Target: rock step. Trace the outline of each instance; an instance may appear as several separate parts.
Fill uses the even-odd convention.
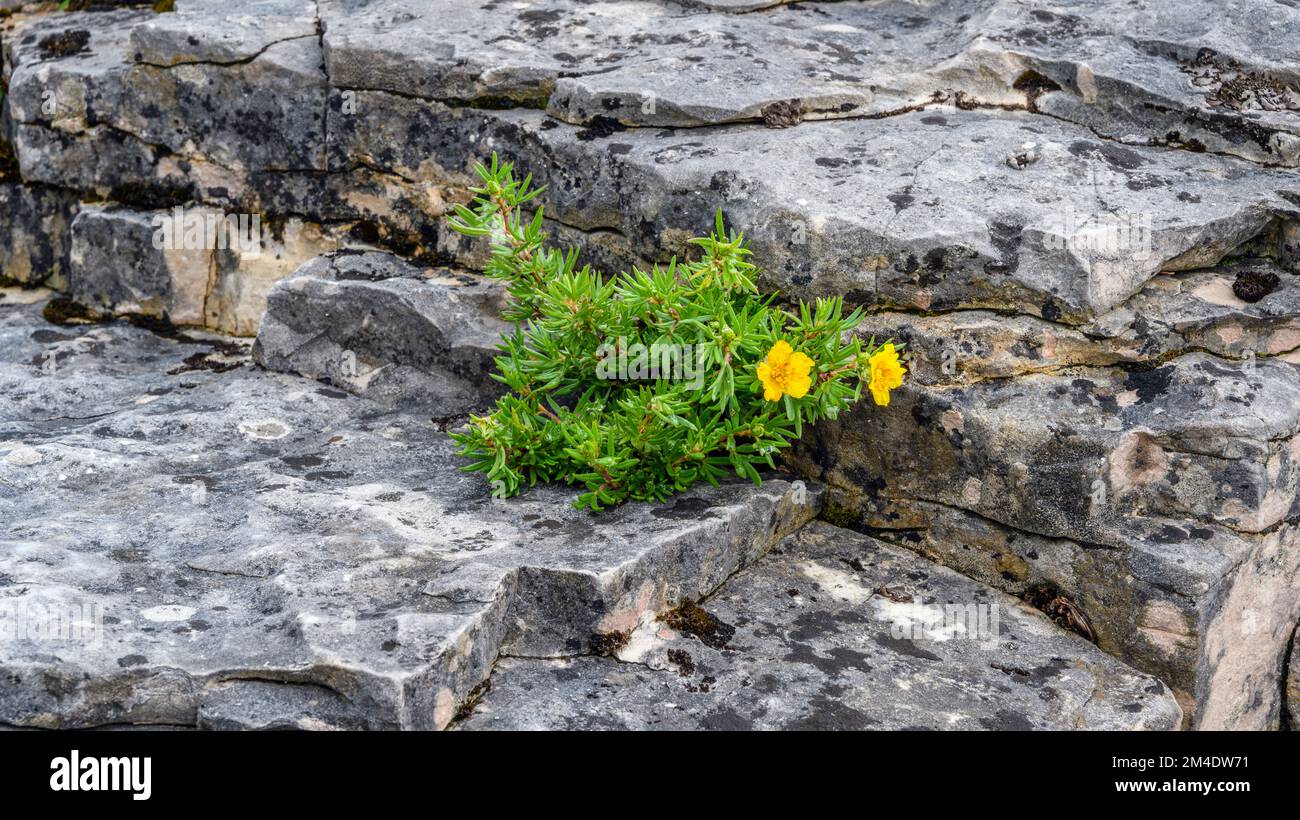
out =
[[[809,122],[784,130],[743,123],[705,129],[626,127],[605,114],[585,125],[564,124],[545,111],[456,108],[466,101],[536,103],[522,91],[559,97],[564,83],[618,83],[621,66],[575,77],[560,63],[583,55],[534,45],[534,39],[584,39],[608,28],[617,57],[639,78],[649,69],[648,47],[680,93],[718,95],[713,84],[680,83],[681,64],[710,66],[719,49],[708,36],[628,35],[654,19],[679,20],[693,32],[706,22],[799,45],[794,32],[806,28],[818,55],[842,36],[880,38],[882,66],[893,76],[899,46],[935,63],[935,27],[956,25],[983,39],[980,52],[1018,32],[1019,6],[991,2],[975,15],[964,4],[940,3],[917,24],[912,4],[821,4],[740,15],[710,15],[668,3],[541,3],[514,22],[524,47],[483,45],[483,33],[511,19],[456,6],[443,15],[410,15],[398,0],[353,7],[323,2],[320,19],[303,18],[300,3],[249,3],[237,20],[232,9],[196,5],[161,17],[138,11],[98,14],[87,49],[65,56],[40,44],[79,18],[24,20],[6,44],[13,143],[23,179],[137,204],[199,201],[216,208],[298,218],[379,237],[406,255],[461,254],[467,246],[441,229],[447,203],[463,197],[472,161],[496,150],[520,162],[551,187],[545,199],[552,216],[607,241],[612,231],[628,258],[667,258],[706,226],[718,206],[750,235],[768,271],[763,285],[794,297],[845,293],[854,301],[923,312],[988,307],[1083,324],[1120,305],[1160,271],[1201,270],[1263,235],[1277,237],[1267,252],[1287,270],[1297,270],[1300,175],[1213,153],[1117,143],[1087,126],[1030,111],[937,104],[884,117]],[[1095,70],[1089,79],[1034,80],[1035,105],[1060,94],[1126,95]],[[1175,22],[1140,23],[1119,2],[1095,2],[1098,32],[1123,19],[1123,35],[1152,24],[1179,43]],[[943,65],[945,75],[995,77],[1019,100],[1029,92],[985,63]],[[1204,124],[1289,122],[1282,112],[1233,111],[1227,105]],[[1150,55],[1150,72],[1199,89],[1174,57]],[[1052,45],[1072,52],[1075,41],[1041,20]],[[782,88],[747,75],[737,94]],[[1014,73],[1035,72],[1022,57],[1007,57]],[[1273,77],[1263,65],[1237,71],[1248,78]],[[1042,68],[1044,72],[1083,71],[1084,62]],[[799,63],[768,60],[771,71],[786,72]],[[166,124],[147,112],[176,109]],[[256,136],[241,123],[266,123]],[[470,37],[474,47],[454,47],[458,37]],[[751,72],[752,58],[731,69]],[[854,87],[871,87],[849,72]]]
[[[254,358],[266,368],[321,379],[384,403],[419,405],[436,415],[450,416],[483,409],[502,389],[491,377],[500,339],[511,330],[499,317],[505,295],[504,289],[482,278],[441,270],[424,270],[384,253],[343,253],[314,260],[271,289],[254,350]]]
[[[378,92],[356,92],[367,115],[340,119],[332,135],[340,157],[382,150],[401,177],[419,178],[433,156],[440,168],[465,168],[476,156],[496,151],[513,158],[546,157],[529,169],[547,189],[547,214],[578,229],[614,231],[626,239],[629,256],[656,259],[686,252],[685,242],[721,207],[729,223],[744,229],[764,267],[761,283],[791,299],[843,294],[853,302],[925,312],[992,307],[1081,325],[1123,303],[1158,272],[1202,269],[1263,237],[1289,235],[1299,210],[1289,196],[1300,196],[1300,176],[1206,154],[1114,145],[1066,123],[1021,112],[948,109],[910,113],[884,119],[816,122],[785,131],[747,125],[707,131],[635,129],[605,134],[561,125],[539,112],[454,110]],[[1006,153],[1027,142],[1035,143],[1037,160],[1021,169],[1008,166]],[[1266,250],[1294,270],[1290,243],[1279,241]]]
[[[1262,0],[1213,9],[1215,25],[1207,26],[1194,4],[1136,10],[1122,0],[1037,3],[1033,8],[1008,0],[937,0],[918,14],[915,2],[807,3],[782,8],[770,0],[725,0],[713,3],[543,0],[511,13],[441,0],[427,16],[410,16],[406,2],[373,3],[359,11],[336,0],[322,4],[323,47],[330,81],[340,87],[374,89],[437,100],[503,99],[545,108],[550,115],[581,124],[603,119],[629,126],[697,126],[759,119],[786,126],[807,118],[882,116],[943,97],[974,104],[1017,106],[1078,123],[1111,139],[1174,145],[1226,153],[1270,164],[1300,165],[1300,94],[1285,33],[1300,25],[1300,11],[1278,11]],[[742,16],[702,12],[691,4],[723,11],[768,9]]]
[[[1058,373],[1081,367],[1103,367],[1165,361],[1191,351],[1204,351],[1223,358],[1246,361],[1269,357],[1300,365],[1300,280],[1267,259],[1256,258],[1191,272],[1157,275],[1129,300],[1080,328],[1025,315],[1012,315],[986,310],[966,310],[931,315],[884,310],[868,315],[859,330],[860,336],[897,339],[907,344],[909,373],[913,385],[968,385],[985,380],[1015,378],[1032,373]],[[1256,302],[1247,303],[1234,293],[1234,284],[1251,276],[1276,277],[1276,288]]]
[[[1015,380],[992,380],[962,387],[917,387],[902,391],[886,410],[862,404],[836,423],[817,426],[807,452],[821,464],[829,481],[838,486],[859,486],[874,496],[923,499],[965,508],[1028,531],[1107,544],[1120,544],[1125,520],[1137,514],[1218,524],[1244,534],[1266,532],[1300,513],[1300,368],[1275,359],[1239,362],[1193,352],[1149,368],[1071,368],[1059,374],[1029,374]]]
[[[1182,715],[1169,690],[1159,680],[1128,668],[1020,602],[898,547],[817,521],[784,540],[765,558],[731,579],[695,610],[641,623],[614,658],[533,659],[506,657],[497,662],[488,688],[458,729],[723,729],[1175,729]]]
[[[471,162],[497,150],[538,175],[557,235],[578,241],[604,269],[679,254],[719,209],[751,238],[768,287],[793,298],[840,294],[880,311],[865,330],[910,340],[914,380],[887,414],[850,416],[857,432],[819,434],[802,467],[830,479],[838,500],[871,513],[856,522],[924,540],[943,560],[989,572],[956,533],[982,531],[966,514],[1016,537],[1059,540],[1062,566],[1107,551],[1122,557],[1041,573],[1078,600],[1118,601],[1115,624],[1101,623],[1101,645],[1172,682],[1196,725],[1261,725],[1278,710],[1277,683],[1257,677],[1280,665],[1284,618],[1294,616],[1295,486],[1290,365],[1297,363],[1295,272],[1300,271],[1300,180],[1295,149],[1294,82],[1274,3],[1134,12],[1118,0],[1093,0],[1081,10],[992,0],[932,3],[919,18],[913,3],[813,4],[753,11],[766,3],[584,3],[544,0],[510,18],[455,6],[423,19],[400,0],[367,3],[234,0],[219,7],[182,1],[176,15],[134,11],[0,20],[7,92],[0,132],[0,194],[23,206],[0,218],[0,276],[29,284],[45,281],[104,311],[151,315],[251,336],[275,283],[321,253],[354,244],[381,245],[421,262],[481,265],[483,248],[446,232],[442,215],[465,194]],[[457,334],[470,325],[402,298],[344,288],[451,361],[373,338],[356,311],[336,333],[313,299],[331,286],[314,282],[270,312],[301,320],[258,350],[282,354],[272,365],[328,379],[395,406],[432,385],[446,385],[451,413],[471,405],[477,386],[460,361],[483,361],[484,347]],[[188,203],[187,212],[265,216],[271,241],[259,256],[145,246],[154,217]],[[1217,663],[1223,623],[1261,611],[1267,640],[1237,641],[1243,663]],[[998,550],[996,582],[1010,586],[1033,556]],[[1242,274],[1276,275],[1277,285],[1255,289],[1248,304],[1232,288]],[[741,80],[719,88],[679,81],[694,70]],[[506,39],[484,45],[481,32],[504,26]],[[102,396],[69,393],[69,401],[94,406]],[[374,384],[356,382],[350,352]],[[701,13],[736,5],[751,15]]]
[[[55,326],[42,320],[40,304],[0,306],[0,391],[10,398],[0,424],[0,593],[17,618],[34,626],[0,652],[0,724],[40,727],[78,727],[125,723],[213,726],[441,728],[485,678],[499,650],[528,655],[581,654],[635,625],[643,614],[702,597],[818,512],[820,490],[777,478],[686,493],[663,506],[630,504],[597,517],[573,509],[571,488],[539,488],[508,502],[492,500],[481,477],[459,472],[449,439],[423,415],[397,411],[305,379],[261,372],[240,364],[230,341],[181,334],[170,339],[123,323]],[[68,613],[85,628],[62,640],[39,631],[53,613]]]
[[[939,561],[1019,596],[1040,586],[1067,591],[1088,620],[1090,633],[1104,649],[1173,685],[1190,720],[1218,726],[1247,721],[1276,726],[1280,701],[1257,691],[1278,678],[1299,599],[1300,535],[1286,522],[1296,514],[1300,376],[1290,364],[1273,361],[1231,363],[1197,352],[1151,371],[1074,368],[1072,373],[989,381],[958,389],[907,387],[888,410],[864,406],[814,432],[794,463],[832,484],[837,518],[875,528]],[[335,376],[348,350],[365,346],[367,367],[393,366],[409,373],[417,351],[445,350],[448,333],[476,338],[480,313],[462,311],[408,265],[385,254],[344,254],[312,265],[275,287],[257,347],[259,359],[272,367],[318,376],[327,372],[339,383],[364,390],[366,381]],[[395,290],[436,292],[440,296],[392,309],[373,297],[392,301]],[[277,330],[288,320],[299,328],[288,336]]]
[[[1173,685],[1195,725],[1275,727],[1279,706],[1276,686],[1290,630],[1300,605],[1300,532],[1295,525],[1300,472],[1300,371],[1274,359],[1242,364],[1195,352],[1151,370],[1077,368],[1066,374],[1035,374],[950,388],[915,386],[899,391],[887,411],[865,405],[815,429],[793,458],[796,466],[830,485],[833,520],[878,531],[975,577],[1019,595],[1043,584],[1064,592],[1083,611],[1101,647]]]

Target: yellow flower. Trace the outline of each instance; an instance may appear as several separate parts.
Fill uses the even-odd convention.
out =
[[[869,388],[877,405],[889,406],[890,390],[901,386],[906,369],[901,366],[897,353],[892,343],[887,343],[869,358],[870,374]]]
[[[757,374],[764,388],[764,398],[769,401],[779,401],[784,394],[796,399],[806,396],[811,386],[810,371],[813,365],[813,360],[803,353],[794,351],[786,341],[779,339],[768,353],[765,359],[757,367]]]

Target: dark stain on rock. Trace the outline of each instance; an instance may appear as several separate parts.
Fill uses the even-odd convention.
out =
[[[118,659],[117,664],[122,668],[128,668],[143,665],[149,661],[145,656],[137,654],[131,654]]]
[[[302,469],[319,466],[325,463],[325,459],[317,455],[302,455],[298,456],[282,456],[280,460],[288,466],[297,469]]]
[[[1048,298],[1043,303],[1040,309],[1041,317],[1048,321],[1058,321],[1061,315],[1061,310],[1054,300]]]
[[[602,656],[612,656],[620,649],[627,645],[632,634],[628,631],[613,631],[602,633],[593,633],[588,640],[592,653]]]
[[[979,718],[980,725],[986,729],[997,731],[1028,731],[1034,728],[1033,724],[1022,715],[1005,709],[997,711],[994,715]]]
[[[692,635],[709,647],[719,649],[726,647],[735,633],[735,627],[722,621],[692,601],[687,600],[677,608],[661,615],[659,619],[670,627],[684,634]]]
[[[1117,170],[1126,171],[1133,170],[1145,164],[1146,160],[1135,151],[1112,144],[1091,142],[1084,140],[1075,140],[1068,148],[1071,154],[1089,160],[1100,157]]]
[[[891,194],[886,197],[894,206],[896,214],[912,206],[916,198],[906,191]]]
[[[47,35],[39,41],[38,47],[42,55],[47,58],[62,58],[89,51],[87,47],[90,40],[90,31],[83,29],[71,29],[59,33]]]
[[[707,730],[718,731],[749,731],[754,729],[753,722],[740,714],[730,707],[724,707],[702,717],[701,727]]]
[[[1138,397],[1138,403],[1149,403],[1167,391],[1172,380],[1175,367],[1171,365],[1153,369],[1136,368],[1128,372],[1125,381],[1125,387],[1130,390],[1136,390]]]
[[[693,659],[691,655],[688,651],[681,649],[668,649],[667,656],[668,661],[676,667],[680,676],[689,677],[694,674],[696,667]]]
[[[1025,94],[1027,106],[1030,111],[1037,111],[1037,100],[1045,93],[1061,90],[1061,86],[1050,78],[1031,69],[1021,73],[1012,84],[1013,88]]]
[[[42,344],[49,344],[64,341],[71,341],[74,337],[48,330],[38,330],[33,332],[30,336],[32,340]]]
[[[657,518],[672,520],[690,520],[699,518],[713,513],[712,505],[706,500],[698,497],[680,498],[669,506],[656,509],[651,513]]]
[[[317,471],[306,474],[306,479],[312,481],[342,480],[351,477],[353,473],[342,471]]]
[[[46,321],[61,326],[81,324],[98,323],[105,320],[104,315],[92,309],[79,304],[66,297],[57,297],[48,301],[42,309],[42,314]]]
[[[628,128],[616,119],[603,115],[597,115],[591,119],[586,127],[576,132],[575,136],[580,141],[589,141],[606,138],[618,132],[624,131]]]
[[[859,730],[867,728],[877,722],[865,714],[825,695],[819,694],[812,699],[809,704],[810,710],[808,714],[785,725],[784,729],[810,731]]]
[[[883,634],[875,638],[878,644],[899,654],[930,661],[942,661],[940,657],[916,645],[912,640],[904,638],[895,638],[891,635]]]

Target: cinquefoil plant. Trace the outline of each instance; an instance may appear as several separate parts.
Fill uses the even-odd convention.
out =
[[[450,225],[464,235],[491,238],[492,251],[486,274],[507,284],[510,300],[503,318],[516,323],[515,333],[503,341],[494,376],[511,390],[487,416],[475,416],[454,438],[471,463],[462,469],[484,472],[499,497],[516,495],[524,485],[553,481],[584,485],[575,505],[596,510],[628,500],[661,500],[700,481],[715,483],[730,471],[761,484],[758,467],[774,467],[773,455],[800,436],[803,424],[834,417],[858,400],[865,383],[878,404],[888,405],[890,390],[901,385],[904,373],[894,344],[864,344],[849,333],[860,323],[860,310],[844,317],[842,299],[821,299],[788,311],[759,293],[743,235],[725,231],[720,211],[711,236],[690,240],[700,250],[700,259],[606,276],[578,264],[576,251],[547,247],[540,206],[529,217],[523,208],[541,192],[494,156],[490,165],[475,168],[482,181],[470,206],[458,206]]]

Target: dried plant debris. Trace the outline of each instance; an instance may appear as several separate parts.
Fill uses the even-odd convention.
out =
[[[913,602],[913,596],[904,591],[886,586],[880,586],[874,590],[874,593],[897,603],[909,603]]]
[[[1025,602],[1045,613],[1053,622],[1065,629],[1075,632],[1090,641],[1096,644],[1096,636],[1089,619],[1073,600],[1057,589],[1049,585],[1039,585],[1026,590],[1021,597]]]
[[[803,112],[802,101],[797,99],[772,102],[762,108],[762,119],[766,126],[772,128],[783,128],[798,125],[803,119]]]
[[[1213,107],[1244,111],[1258,110],[1269,111],[1300,110],[1300,90],[1270,75],[1245,69],[1236,60],[1225,58],[1208,48],[1202,48],[1194,59],[1183,64],[1181,70],[1190,75],[1193,86],[1206,89],[1206,102]]]
[[[1267,271],[1245,270],[1238,273],[1232,287],[1234,294],[1245,302],[1252,303],[1258,302],[1277,288],[1280,283],[1280,279],[1277,274]]]
[[[683,677],[689,677],[695,673],[695,664],[691,655],[688,651],[681,649],[669,649],[667,653],[667,658],[670,663],[677,668],[679,675]]]
[[[83,29],[73,29],[45,36],[38,43],[38,48],[43,56],[49,58],[62,58],[89,51],[90,31]]]

